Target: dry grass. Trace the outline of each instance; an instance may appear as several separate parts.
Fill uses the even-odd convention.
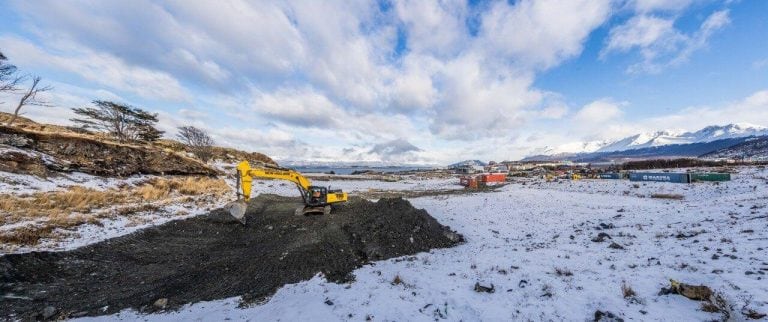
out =
[[[393,285],[398,285],[403,284],[403,281],[399,275],[400,274],[396,275],[391,283]]]
[[[42,226],[32,226],[22,227],[14,230],[9,233],[0,234],[0,243],[6,245],[37,245],[41,239],[47,238],[51,238],[55,236],[54,231],[55,227],[51,225],[44,225]]]
[[[664,194],[658,193],[656,194],[651,194],[650,198],[665,199],[680,200],[684,199],[684,196],[679,194]]]
[[[85,224],[93,224],[100,225],[103,218],[127,217],[136,213],[156,211],[164,205],[172,203],[191,203],[210,197],[220,197],[231,191],[225,180],[207,177],[171,177],[152,179],[137,185],[102,191],[78,186],[70,187],[67,191],[43,192],[26,195],[16,195],[4,194],[0,195],[0,212],[7,215],[0,217],[0,225],[4,225],[29,221],[39,222],[41,224],[22,227],[0,233],[0,241],[5,244],[34,245],[44,238],[52,238],[56,228],[70,229]]]
[[[632,288],[632,287],[627,284],[625,283],[627,282],[623,282],[621,288],[623,297],[626,299],[629,299],[634,297],[637,295],[635,291]]]

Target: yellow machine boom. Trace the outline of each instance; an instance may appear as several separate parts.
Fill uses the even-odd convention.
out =
[[[325,187],[315,186],[311,184],[310,180],[297,171],[291,169],[283,168],[261,166],[256,168],[251,168],[250,164],[246,161],[241,161],[237,167],[237,187],[238,201],[230,204],[230,213],[236,218],[244,222],[244,215],[246,206],[244,202],[240,202],[240,197],[247,201],[251,198],[252,182],[254,178],[262,178],[282,180],[293,182],[298,187],[305,205],[303,208],[297,210],[297,214],[321,213],[326,215],[330,213],[332,205],[348,201],[348,194],[339,190],[331,190]]]

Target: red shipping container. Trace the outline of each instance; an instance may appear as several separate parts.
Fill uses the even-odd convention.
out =
[[[496,183],[505,182],[506,180],[506,174],[494,173],[496,174],[484,174],[480,176],[480,180],[481,182],[492,183]]]

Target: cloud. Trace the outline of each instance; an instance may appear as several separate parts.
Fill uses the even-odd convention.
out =
[[[590,103],[581,108],[575,115],[574,118],[576,122],[582,122],[590,124],[598,124],[617,119],[622,115],[622,112],[620,106],[622,104],[614,102],[610,99],[601,99]]]
[[[347,157],[363,159],[388,157],[392,160],[450,160],[471,152],[508,158],[522,149],[517,146],[541,124],[560,126],[556,135],[573,136],[568,100],[537,85],[539,75],[581,55],[593,31],[612,22],[611,15],[628,7],[634,17],[613,28],[601,56],[639,51],[642,60],[631,67],[640,70],[659,70],[686,60],[729,22],[727,10],[712,14],[693,32],[682,32],[675,27],[676,18],[692,2],[684,0],[637,0],[509,1],[487,2],[394,0],[390,1],[267,1],[256,3],[238,0],[207,2],[173,0],[164,2],[142,1],[14,1],[9,3],[22,19],[26,40],[5,30],[0,36],[0,47],[16,49],[15,62],[50,72],[53,77],[74,75],[82,88],[93,92],[77,93],[76,97],[90,97],[103,90],[160,109],[163,128],[172,133],[179,124],[205,126],[220,143],[290,159]],[[621,103],[599,100],[573,112],[573,118],[621,120]],[[510,152],[498,150],[498,145],[508,146]],[[410,150],[409,146],[422,147],[425,151]],[[63,102],[75,99],[60,97]]]
[[[764,126],[768,126],[768,89],[764,89],[753,93],[742,99],[716,106],[693,106],[684,108],[677,112],[672,114],[653,117],[647,119],[640,122],[641,126],[648,128],[667,129],[684,127],[685,130],[697,130],[706,126],[713,125],[723,125],[733,123],[750,123]]]
[[[766,69],[764,68],[768,67],[768,58],[764,58],[766,59],[761,59],[757,60],[752,63],[752,68],[756,70]]]
[[[377,144],[373,146],[369,153],[373,153],[381,155],[395,155],[402,154],[415,151],[423,151],[406,140],[402,139],[397,139],[391,141]]]
[[[540,117],[547,119],[560,119],[568,113],[568,107],[563,105],[551,105],[541,110]]]
[[[291,125],[301,127],[315,127],[330,128],[337,127],[340,117],[346,114],[343,110],[332,102],[325,96],[309,88],[304,88],[300,89],[280,89],[273,93],[257,93],[252,104],[254,111],[271,120],[279,121]]]
[[[641,61],[628,67],[627,71],[631,73],[658,73],[667,67],[678,65],[687,61],[694,52],[705,47],[710,37],[717,31],[723,28],[730,23],[729,10],[719,10],[708,16],[695,32],[688,34],[683,33],[674,26],[677,17],[664,17],[643,13],[633,17],[623,24],[612,28],[605,46],[600,53],[600,57],[604,59],[611,53],[624,53],[634,50],[638,50],[641,56]]]
[[[641,13],[645,13],[657,11],[679,11],[687,7],[691,4],[692,0],[636,0],[632,1],[629,1],[629,5],[633,7],[634,10]]]
[[[68,55],[58,55],[45,50],[27,41],[18,38],[6,36],[0,36],[0,47],[4,48],[5,54],[13,59],[14,63],[22,67],[47,68],[76,75],[91,82],[117,90],[133,93],[146,98],[174,101],[179,101],[187,99],[188,95],[178,80],[169,74],[137,66],[130,65],[109,54],[94,52],[88,49],[79,47],[67,50]]]
[[[408,33],[408,49],[414,52],[422,54],[426,53],[438,57],[448,57],[456,55],[463,49],[470,36],[465,30],[465,21],[469,13],[465,1],[434,1],[402,0],[395,3],[397,15],[404,25]]]
[[[582,50],[584,41],[593,30],[604,23],[611,11],[611,2],[607,0],[539,1],[529,1],[523,0],[510,7],[504,2],[497,2],[482,20],[482,33],[491,50],[508,58],[523,66],[545,69],[556,65],[564,60],[579,54]]]

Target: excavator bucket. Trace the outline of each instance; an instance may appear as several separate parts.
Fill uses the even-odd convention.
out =
[[[245,211],[246,213],[247,206],[246,202],[241,199],[228,203],[225,207],[229,212],[231,216],[232,216],[239,221],[244,225],[246,224]]]

